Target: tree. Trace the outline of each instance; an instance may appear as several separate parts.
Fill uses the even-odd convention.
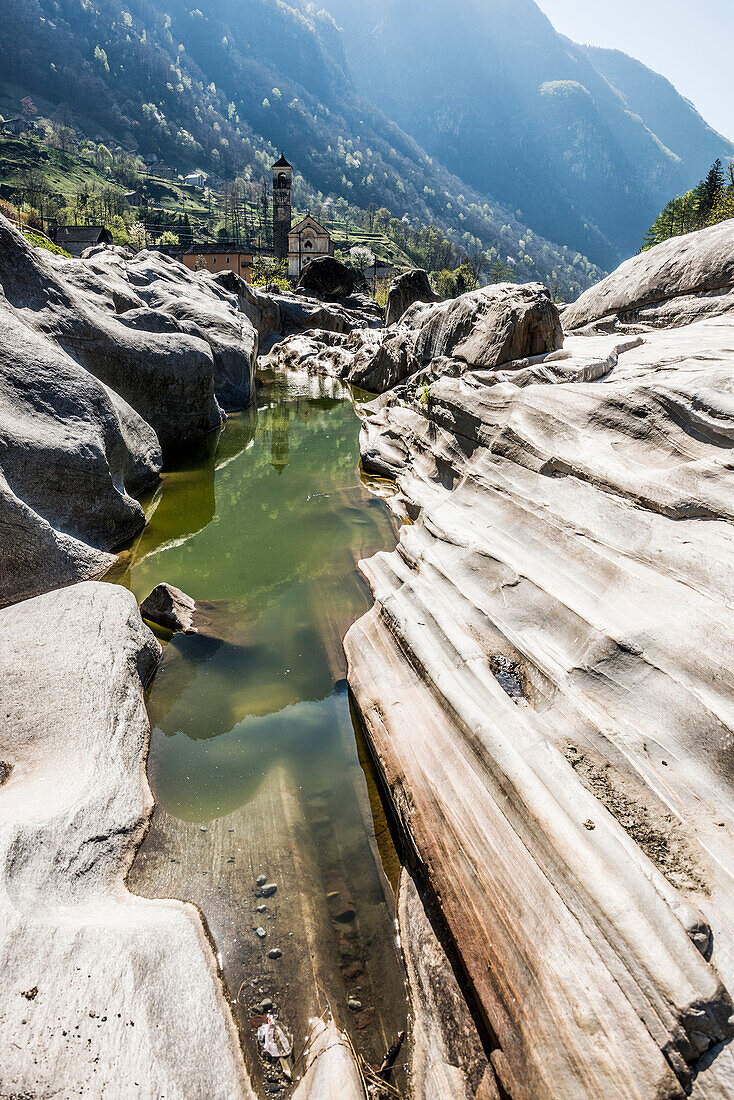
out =
[[[128,232],[130,245],[136,252],[146,248],[147,241],[145,227],[139,222],[134,222],[130,227]]]
[[[373,266],[376,261],[374,254],[369,248],[362,246],[353,246],[349,251],[349,256],[353,263],[362,274],[366,268]]]
[[[179,237],[174,233],[170,231],[165,231],[155,242],[157,246],[171,247],[175,247],[179,245]]]
[[[24,117],[29,119],[36,116],[38,113],[36,106],[30,96],[26,96],[21,99],[21,109]]]

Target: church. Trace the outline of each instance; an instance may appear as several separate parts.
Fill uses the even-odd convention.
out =
[[[279,259],[288,259],[288,276],[293,283],[297,282],[306,264],[316,256],[334,255],[334,248],[329,232],[308,212],[296,225],[292,226],[292,202],[291,197],[293,168],[282,154],[280,158],[273,166],[273,228],[274,256]]]

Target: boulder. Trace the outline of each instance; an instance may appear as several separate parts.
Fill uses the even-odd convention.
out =
[[[330,374],[372,392],[383,393],[437,359],[452,359],[458,371],[470,366],[477,369],[496,370],[513,361],[550,354],[563,347],[563,336],[558,311],[545,287],[539,284],[512,285],[502,284],[484,288],[438,304],[414,303],[403,315],[399,324],[380,331],[360,331],[344,335],[310,332],[283,342],[274,350],[271,361],[286,367],[298,366],[317,373]]]
[[[313,329],[344,334],[381,325],[382,311],[370,296],[355,294],[348,298],[328,303],[301,295],[274,293],[250,286],[234,272],[222,272],[210,277],[212,281],[238,296],[239,307],[253,325],[258,337],[260,354],[265,355],[284,339]]]
[[[135,291],[135,277],[125,271],[126,260],[114,254],[103,262],[98,256],[89,261],[60,259],[34,248],[0,215],[0,281],[6,301],[13,306],[24,324],[47,337],[83,368],[117,393],[153,427],[164,450],[196,442],[222,423],[223,415],[214,393],[212,352],[203,335],[185,331],[173,318],[162,319],[158,310],[147,304]]]
[[[160,446],[152,428],[120,397],[83,368],[51,339],[26,323],[24,314],[0,298],[0,495],[4,501],[0,517],[0,606],[75,580],[100,577],[114,561],[109,551],[133,537],[144,524],[144,512],[135,497],[157,481],[162,463]]]
[[[0,733],[2,800],[0,842],[0,953],[3,969],[0,1009],[2,1021],[2,1091],[7,1096],[232,1097],[255,1100],[207,931],[195,906],[172,900],[149,900],[129,893],[125,882],[131,862],[147,830],[154,804],[144,769],[150,729],[142,692],[159,658],[159,645],[141,619],[132,593],[112,584],[83,583],[29,600],[0,612],[0,678],[3,694],[3,721]]]
[[[588,290],[562,314],[564,327],[569,332],[597,322],[616,320],[633,324],[638,319],[648,324],[688,324],[706,315],[726,312],[734,308],[734,219],[715,226],[666,241],[624,262],[616,271]],[[679,311],[675,299],[688,299]],[[642,317],[635,316],[636,311],[645,311]]]
[[[441,301],[441,297],[432,290],[427,273],[424,269],[413,269],[399,275],[391,282],[388,295],[385,323],[388,326],[398,323],[408,308],[417,302],[426,303],[435,303]]]
[[[197,629],[193,626],[196,609],[196,602],[181,590],[164,582],[157,585],[140,605],[141,615],[147,620],[174,632],[195,633]]]
[[[297,289],[315,292],[318,297],[327,300],[331,300],[349,297],[355,291],[355,274],[353,270],[331,256],[319,256],[309,262],[303,270],[297,284]]]

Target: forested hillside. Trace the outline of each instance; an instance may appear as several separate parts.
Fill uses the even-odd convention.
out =
[[[340,35],[331,16],[301,13],[277,0],[248,0],[247,4],[202,0],[196,9],[176,0],[159,7],[144,0],[132,0],[122,9],[108,0],[7,0],[0,54],[4,114],[29,93],[41,109],[91,137],[122,142],[128,149],[155,155],[182,168],[208,167],[224,178],[249,171],[253,178],[263,178],[273,155],[284,147],[301,175],[302,198],[342,197],[359,208],[387,208],[395,217],[446,229],[466,251],[485,250],[488,263],[501,262],[517,273],[517,279],[539,278],[556,285],[565,296],[574,296],[600,273],[580,252],[554,243],[528,228],[514,213],[428,157],[417,143],[373,105],[356,95],[344,59]]]
[[[358,90],[378,100],[386,113],[417,139],[427,151],[475,188],[513,207],[520,219],[551,238],[564,241],[609,268],[636,251],[646,227],[669,196],[692,187],[716,157],[734,156],[734,146],[714,131],[668,81],[622,53],[581,47],[558,33],[533,0],[339,0],[323,0],[343,28],[347,56]]]

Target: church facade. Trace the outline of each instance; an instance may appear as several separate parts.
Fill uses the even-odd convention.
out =
[[[291,281],[297,282],[303,269],[310,260],[318,256],[334,256],[334,247],[328,231],[308,212],[302,220],[292,227],[288,235],[288,274]]]
[[[273,242],[275,259],[288,259],[288,275],[292,282],[297,282],[304,267],[315,256],[334,255],[334,248],[329,232],[309,213],[292,227],[292,184],[293,168],[282,153],[280,158],[272,165],[273,179]]]

